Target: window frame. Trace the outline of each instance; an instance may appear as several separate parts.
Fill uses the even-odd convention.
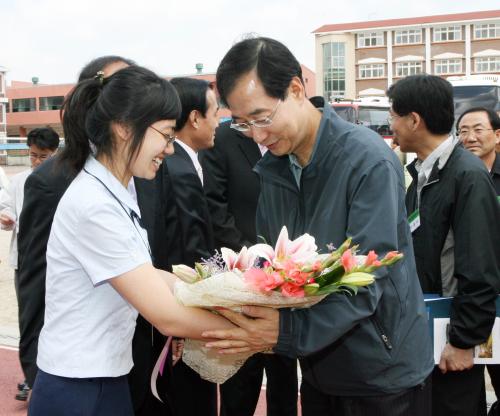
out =
[[[402,30],[398,30],[394,31],[394,45],[398,46],[400,45],[404,45],[421,44],[423,40],[422,33],[422,29],[400,29]],[[406,36],[408,41],[406,42],[398,41],[398,36],[402,38],[402,37]],[[415,37],[415,40],[418,36],[418,41],[416,40],[412,42],[410,40],[411,35]],[[415,33],[410,33],[413,32]]]
[[[356,43],[358,48],[362,48],[381,47],[385,46],[385,39],[383,31],[375,31],[373,32],[363,32],[357,34],[357,39]],[[375,44],[371,44],[373,39],[375,39]],[[365,44],[368,39],[370,44],[368,45]],[[381,43],[377,43],[379,39]]]
[[[423,72],[423,66],[422,61],[403,61],[401,62],[396,62],[396,77],[405,77],[411,75],[415,75]],[[421,71],[417,72],[411,72],[412,67],[418,68],[416,67],[419,66]],[[399,73],[400,68],[401,69],[406,69],[404,68],[408,69],[408,73]]]
[[[474,68],[476,73],[493,73],[500,72],[500,56],[489,56],[485,57],[475,57],[474,60]],[[480,70],[479,71],[478,66],[484,64],[488,65],[488,70]],[[489,67],[492,63],[496,66],[494,68],[490,70]],[[485,62],[478,62],[480,61],[487,61]]]
[[[369,64],[359,64],[358,71],[358,79],[371,79],[384,78],[385,76],[385,64],[383,63],[371,63]],[[370,72],[370,76],[362,76],[362,72],[367,72],[369,71]],[[378,74],[378,71],[382,72],[380,73],[382,74]],[[377,71],[377,74],[375,74],[375,71]]]
[[[463,41],[463,36],[462,31],[463,33],[462,25],[451,25],[449,26],[438,26],[433,28],[433,42],[435,43],[444,42]],[[459,33],[459,38],[450,39],[450,33]],[[446,39],[442,39],[440,35],[440,39],[437,39],[437,34],[441,35],[445,33],[446,35]]]
[[[463,59],[461,58],[449,58],[445,59],[438,59],[434,60],[434,74],[437,75],[460,74],[463,70]],[[455,65],[458,64],[458,70],[456,71],[450,71],[450,67]],[[439,67],[437,66],[446,67],[446,71],[442,72],[438,72],[437,68]]]
[[[489,39],[493,39],[500,38],[500,23],[483,23],[481,24],[474,24],[474,40]],[[486,36],[477,36],[479,30],[479,32],[486,31]],[[492,30],[493,28],[493,36],[490,35],[490,30]]]

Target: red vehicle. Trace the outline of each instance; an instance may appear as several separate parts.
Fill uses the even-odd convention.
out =
[[[389,116],[389,110],[390,106],[386,97],[374,97],[355,100],[343,100],[330,103],[338,115],[345,120],[357,124],[363,125],[373,130],[382,136],[388,145],[392,147],[393,137],[393,133],[390,128],[390,124],[388,120]]]

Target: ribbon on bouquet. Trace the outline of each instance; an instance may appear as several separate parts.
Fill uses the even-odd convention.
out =
[[[171,345],[172,340],[172,336],[169,336],[161,353],[153,369],[151,376],[150,384],[151,390],[154,396],[163,403],[163,401],[158,394],[157,389],[156,383],[158,376],[158,374],[163,375],[164,368],[169,350]]]

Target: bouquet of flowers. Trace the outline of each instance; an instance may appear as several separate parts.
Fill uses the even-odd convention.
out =
[[[346,295],[356,295],[360,287],[373,283],[374,279],[373,271],[382,266],[390,266],[402,258],[402,253],[390,252],[380,260],[375,252],[371,251],[365,256],[356,255],[358,246],[352,244],[351,239],[347,239],[340,247],[326,254],[319,254],[313,237],[305,234],[292,241],[288,237],[287,228],[283,227],[274,248],[266,244],[257,244],[249,248],[245,247],[238,253],[224,247],[215,256],[196,265],[194,269],[184,265],[173,266],[173,273],[180,279],[175,286],[175,296],[183,305],[209,308],[223,307],[238,310],[245,305],[265,306],[274,308],[291,307],[308,307],[320,301],[327,295],[337,292]],[[184,362],[199,373],[201,377],[213,382],[222,383],[235,374],[251,354],[222,355],[205,348],[202,341],[186,340],[183,356]]]

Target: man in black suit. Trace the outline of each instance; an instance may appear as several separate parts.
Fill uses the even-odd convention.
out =
[[[237,252],[244,246],[249,246],[256,243],[255,217],[260,188],[258,175],[252,170],[266,149],[260,148],[253,140],[230,128],[230,122],[221,125],[216,131],[215,146],[203,152],[202,164],[205,175],[205,191],[213,225],[216,248],[227,247]],[[266,371],[267,381],[266,397],[267,401],[267,416],[295,416],[297,412],[297,392],[297,365],[296,360],[277,355],[263,354],[256,354],[247,360],[242,368],[232,377],[220,386],[221,398],[221,416],[252,416],[255,411],[261,389],[264,367]]]
[[[72,170],[63,162],[64,148],[61,153],[46,161],[29,176],[25,185],[25,197],[20,219],[20,227],[18,237],[19,267],[19,287],[20,359],[29,387],[33,384],[37,370],[36,362],[38,339],[44,321],[45,297],[46,253],[50,230],[57,206],[64,193],[78,172]],[[133,341],[133,353],[134,367],[129,376],[129,381],[134,409],[136,415],[168,415],[170,410],[167,393],[169,378],[168,374],[158,380],[158,391],[166,404],[163,404],[152,396],[149,385],[149,376],[156,360],[165,342],[165,338],[139,315]],[[158,202],[155,197],[155,187],[163,185],[160,177],[158,182],[134,179],[142,220],[147,231],[154,258],[158,250],[157,235],[167,235],[157,227],[162,224],[158,221]],[[95,59],[83,68],[78,81],[91,78],[99,71],[103,70],[106,76],[132,64],[132,61],[116,56],[106,56]],[[64,147],[68,148],[77,144],[67,142]]]
[[[203,186],[204,176],[198,157],[199,151],[213,146],[215,130],[218,125],[217,111],[218,107],[216,96],[208,82],[189,78],[175,78],[170,81],[178,92],[182,107],[182,113],[176,124],[176,142],[174,143],[175,153],[165,158],[163,171],[164,181],[170,184],[171,192],[163,195],[168,244],[164,244],[160,262],[167,261],[168,265],[185,264],[192,267],[194,263],[210,257],[214,254],[213,232]],[[204,416],[217,415],[217,385],[204,380],[180,360],[173,368],[173,390],[174,404],[177,414],[184,416]]]

